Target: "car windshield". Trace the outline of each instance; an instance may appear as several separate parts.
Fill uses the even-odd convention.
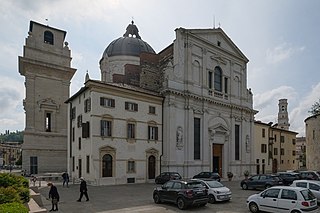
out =
[[[310,190],[302,190],[301,193],[304,198],[306,201],[315,199],[315,197]]]
[[[189,182],[186,184],[186,188],[190,189],[197,188],[201,188],[204,186],[200,183],[202,182]]]
[[[206,182],[209,186],[211,188],[215,188],[224,187],[224,185],[217,181],[206,181]]]

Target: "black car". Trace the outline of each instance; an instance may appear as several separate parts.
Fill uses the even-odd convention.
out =
[[[158,184],[163,184],[170,180],[180,180],[182,179],[181,175],[177,172],[163,172],[155,178],[155,183]]]
[[[240,184],[243,190],[244,188],[245,190],[251,188],[255,189],[258,188],[267,188],[278,185],[283,185],[283,181],[282,180],[278,175],[268,174],[261,174],[259,175],[255,175],[250,177],[250,178],[242,180]]]
[[[290,185],[292,184],[294,180],[299,180],[300,178],[299,173],[289,172],[278,172],[277,175],[283,180],[283,184],[286,185]]]
[[[171,180],[160,186],[155,188],[153,194],[154,202],[158,204],[162,202],[168,202],[173,203],[177,205],[179,209],[184,209],[190,206],[205,206],[208,202],[209,199],[207,190],[199,180],[190,180],[186,181],[180,180]]]
[[[320,181],[320,174],[319,176],[318,172],[314,171],[299,171],[300,179],[309,180],[313,180]]]
[[[192,177],[195,179],[210,179],[215,180],[220,182],[221,178],[219,174],[220,173],[210,172],[200,172],[200,173]]]

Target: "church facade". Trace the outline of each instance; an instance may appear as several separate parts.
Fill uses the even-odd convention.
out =
[[[67,148],[66,157],[68,171],[73,178],[85,177],[92,184],[103,185],[153,181],[160,172],[169,171],[177,171],[185,178],[190,178],[202,171],[216,171],[223,177],[227,177],[227,172],[232,172],[235,178],[241,178],[245,170],[254,173],[255,167],[253,156],[253,134],[254,116],[256,112],[253,108],[252,92],[247,87],[247,58],[225,33],[221,28],[205,29],[189,29],[179,28],[175,30],[176,37],[174,41],[157,54],[148,43],[142,40],[136,25],[132,22],[127,28],[124,35],[112,41],[104,51],[100,60],[101,80],[90,79],[88,73],[85,79],[84,87],[80,88],[77,93],[64,99],[68,107],[65,118],[67,137],[65,144]]]

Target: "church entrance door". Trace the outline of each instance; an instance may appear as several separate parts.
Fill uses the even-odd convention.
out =
[[[222,178],[222,158],[223,160],[222,151],[223,145],[221,144],[213,144],[212,149],[212,154],[213,158],[212,159],[212,166],[213,172],[217,172]]]
[[[155,163],[156,161],[154,156],[152,154],[148,159],[148,179],[155,179]]]

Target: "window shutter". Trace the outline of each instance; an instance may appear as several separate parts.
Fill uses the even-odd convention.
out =
[[[100,120],[100,135],[103,136],[104,136],[104,126],[103,128],[104,124],[103,126],[104,122],[103,120]]]
[[[104,106],[104,98],[102,97],[100,97],[100,106]]]
[[[155,140],[158,140],[158,127],[155,127]]]
[[[138,111],[138,104],[134,104],[134,111]]]
[[[151,128],[152,127],[148,126],[148,138],[150,141],[150,134]]]
[[[115,100],[113,99],[111,99],[111,107],[115,107]]]
[[[125,109],[128,110],[128,102],[125,102]]]

